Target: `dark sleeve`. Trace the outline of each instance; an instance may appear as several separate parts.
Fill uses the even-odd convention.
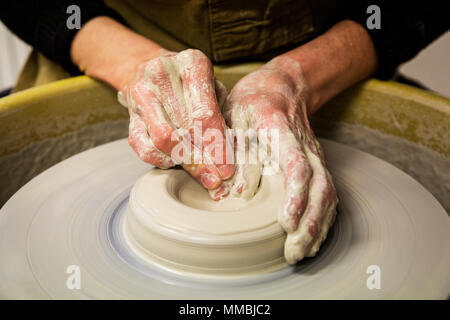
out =
[[[10,29],[23,40],[41,52],[48,58],[59,64],[72,74],[80,74],[79,69],[71,62],[70,55],[70,45],[78,29],[68,30],[66,23],[71,13],[67,13],[68,6],[73,5],[79,5],[81,14],[81,26],[91,19],[97,16],[109,16],[123,23],[121,16],[105,5],[102,1],[88,0],[11,0],[3,2],[0,9],[0,20]]]
[[[444,2],[430,0],[424,1],[406,1],[390,0],[388,1],[349,1],[347,4],[345,18],[353,20],[361,24],[368,32],[373,42],[376,49],[379,63],[379,68],[374,76],[381,79],[387,79],[392,77],[398,65],[413,58],[417,53],[446,31],[450,26],[450,21],[444,8]],[[381,28],[371,30],[367,28],[366,22],[370,14],[367,13],[367,8],[372,4],[379,5],[381,14]]]

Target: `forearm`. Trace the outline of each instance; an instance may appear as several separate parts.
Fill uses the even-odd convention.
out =
[[[407,5],[402,1],[357,0],[359,1],[346,1],[342,12],[343,14],[342,19],[349,19],[365,25],[369,15],[366,11],[369,6],[376,5],[380,8],[381,12],[380,28],[366,29],[374,44],[378,58],[379,67],[373,76],[380,79],[385,80],[392,78],[398,66],[402,63],[414,57],[416,54],[449,29],[450,25],[447,13],[442,9],[442,3],[438,1],[427,1],[425,6],[423,2],[417,1],[410,1]]]
[[[0,20],[22,39],[43,54],[49,59],[60,65],[73,75],[79,74],[79,70],[73,64],[70,59],[70,46],[75,35],[79,31],[76,29],[69,29],[67,26],[68,13],[66,12],[68,7],[72,5],[77,5],[80,9],[81,14],[80,23],[82,27],[93,18],[100,16],[108,16],[118,21],[122,21],[122,17],[116,12],[107,6],[100,0],[63,0],[53,1],[31,0],[15,0],[3,2],[0,12]]]
[[[162,51],[162,47],[150,40],[134,32],[111,18],[102,16],[93,19],[86,23],[77,33],[72,42],[70,51],[72,62],[88,75],[103,81],[109,84],[118,90],[122,90],[125,85],[135,76],[139,64],[152,58]]]
[[[323,104],[345,89],[354,84],[369,77],[377,69],[377,59],[376,52],[369,35],[365,29],[359,24],[349,20],[345,20],[337,24],[325,33],[311,41],[301,46],[282,55],[291,58],[300,63],[301,69],[308,88],[307,101],[308,109],[308,113],[311,114],[318,110]]]

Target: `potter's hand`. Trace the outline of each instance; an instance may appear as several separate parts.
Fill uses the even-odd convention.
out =
[[[142,160],[161,168],[168,168],[176,165],[177,161],[172,153],[177,145],[178,129],[186,129],[194,148],[200,149],[204,160],[199,164],[183,164],[184,168],[206,188],[211,190],[219,187],[223,180],[229,179],[234,174],[234,165],[226,163],[224,158],[226,154],[224,140],[225,124],[219,106],[225,100],[227,93],[225,87],[219,82],[215,80],[212,65],[209,59],[201,51],[189,49],[178,53],[162,50],[158,56],[140,65],[137,75],[119,94],[119,101],[128,107],[130,116],[129,143]],[[215,129],[222,135],[223,141],[200,141],[193,136],[196,129],[203,135],[206,129]],[[223,149],[222,155],[212,155],[206,150],[214,150],[214,143],[220,144]]]
[[[278,221],[288,234],[285,246],[285,256],[290,265],[308,256],[314,256],[318,250],[335,218],[335,208],[338,201],[331,177],[326,167],[322,150],[309,124],[306,105],[307,92],[305,83],[299,63],[289,57],[281,56],[272,60],[261,68],[241,79],[232,90],[225,103],[224,109],[226,122],[233,129],[254,129],[257,133],[266,128],[270,141],[270,146],[274,146],[277,131],[279,136],[279,165],[284,174],[285,196],[278,215]],[[272,153],[269,158],[261,159],[255,164],[237,164],[234,178],[229,182],[224,184],[217,190],[210,193],[217,199],[228,195],[246,198],[252,197],[257,190],[262,171],[268,164],[267,160],[275,160],[278,156]],[[271,153],[276,152],[272,148]]]

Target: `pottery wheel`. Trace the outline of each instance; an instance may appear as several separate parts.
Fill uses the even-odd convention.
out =
[[[445,211],[429,192],[406,174],[387,163],[361,151],[328,140],[321,140],[340,200],[336,221],[317,256],[303,260],[295,266],[283,265],[266,272],[257,272],[245,275],[185,272],[148,258],[130,242],[127,230],[127,213],[131,190],[136,182],[150,177],[157,172],[138,159],[125,140],[119,140],[76,155],[43,172],[19,190],[0,211],[0,298],[23,298],[93,299],[98,298],[198,299],[267,299],[350,298],[361,299],[384,298],[447,298],[450,291],[450,220]],[[196,201],[189,202],[189,195],[169,188],[178,206],[184,206],[201,211]],[[80,273],[80,288],[71,289],[67,287],[70,266],[78,266]],[[379,289],[366,285],[375,267],[379,272]],[[171,175],[185,173],[170,169]],[[221,214],[220,208],[210,214]]]

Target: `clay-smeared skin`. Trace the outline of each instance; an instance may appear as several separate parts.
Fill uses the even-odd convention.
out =
[[[279,210],[278,221],[288,234],[285,246],[285,257],[290,265],[308,256],[314,256],[318,250],[335,218],[335,208],[338,201],[332,179],[326,167],[322,150],[309,124],[306,105],[307,90],[299,63],[288,57],[277,57],[261,68],[241,79],[232,90],[224,105],[224,114],[228,125],[234,129],[279,129],[280,149],[279,163],[285,178],[285,198]],[[251,198],[257,190],[264,163],[236,165],[235,177],[215,191],[210,191],[214,199],[223,198],[230,194],[236,197]]]
[[[202,147],[195,145],[196,141],[193,136],[194,128],[194,123],[202,125],[202,134],[208,128],[217,129],[224,137],[225,123],[219,108],[219,103],[223,103],[227,94],[226,89],[222,84],[215,80],[212,65],[209,59],[200,51],[191,49],[176,53],[163,50],[159,56],[141,65],[134,81],[119,93],[119,100],[128,107],[130,115],[129,143],[141,159],[160,168],[170,168],[176,164],[171,157],[172,149],[177,145],[178,141],[172,141],[172,135],[179,127],[188,130],[195,148],[214,150],[210,145],[215,142],[203,141]],[[223,180],[229,179],[234,173],[234,167],[230,164],[225,164],[226,145],[222,144],[223,158],[203,152],[205,156],[202,164],[186,164],[182,166],[207,189],[215,189],[220,186]]]

